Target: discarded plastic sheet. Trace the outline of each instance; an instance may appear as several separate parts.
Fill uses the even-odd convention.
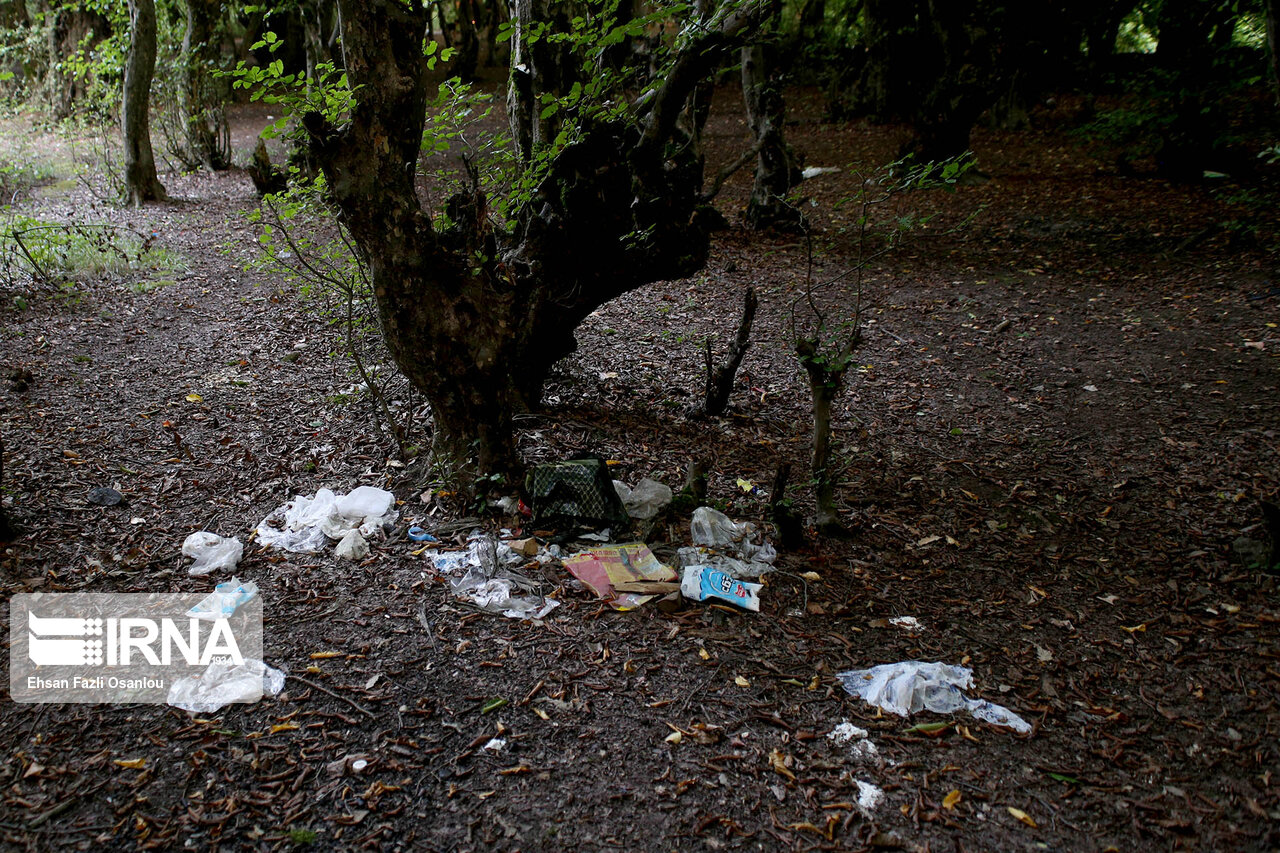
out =
[[[265,695],[275,696],[283,689],[285,674],[256,659],[246,659],[242,665],[219,662],[210,663],[203,675],[179,678],[171,684],[167,699],[169,705],[194,713],[211,713],[231,703],[251,703],[260,700]]]
[[[205,575],[217,570],[234,570],[243,554],[243,545],[238,538],[226,538],[207,531],[199,531],[188,536],[182,545],[182,553],[186,556],[194,558],[194,562],[188,569],[189,576],[198,576]]]
[[[680,591],[688,599],[698,601],[713,599],[726,602],[747,610],[758,612],[760,607],[758,593],[762,585],[738,580],[728,573],[709,566],[692,565],[684,568]]]
[[[339,542],[335,548],[334,554],[336,558],[354,561],[361,560],[368,556],[370,550],[367,542],[358,530],[353,529],[348,531]]]
[[[670,487],[648,478],[643,478],[633,488],[618,480],[614,480],[614,486],[628,515],[633,519],[641,521],[648,521],[653,519],[673,501],[673,493]]]
[[[686,546],[678,549],[677,554],[682,566],[705,565],[721,570],[737,578],[756,578],[775,570],[774,566],[766,562],[749,562],[717,554],[704,547],[698,546]]]
[[[516,594],[517,589],[532,591],[536,586],[526,578],[501,570],[497,576],[490,577],[482,566],[471,566],[463,577],[451,582],[454,594],[491,613],[499,613],[510,618],[523,619],[542,619],[560,604],[557,600],[533,594]]]
[[[864,812],[871,813],[885,800],[885,792],[875,785],[864,781],[854,779],[859,790],[858,805]]]
[[[826,736],[838,745],[848,745],[852,756],[858,760],[872,760],[876,758],[879,750],[870,738],[868,731],[844,720]]]
[[[254,581],[242,582],[234,576],[231,581],[218,584],[212,592],[188,611],[187,615],[197,619],[212,621],[219,619],[229,619],[239,607],[251,600],[260,591]]]
[[[1031,726],[1008,709],[981,699],[967,698],[962,691],[973,686],[971,669],[935,662],[906,661],[876,666],[869,669],[843,672],[838,675],[848,692],[876,706],[901,716],[908,716],[921,710],[950,713],[964,709],[982,721],[1011,728],[1020,733],[1030,733]]]
[[[257,528],[257,538],[263,544],[291,552],[312,553],[322,551],[331,540],[341,540],[352,530],[358,530],[365,539],[373,536],[396,520],[400,514],[394,508],[394,495],[384,490],[362,485],[346,495],[339,495],[328,489],[319,489],[313,497],[297,496],[265,517]]]
[[[597,456],[535,466],[529,472],[526,479],[526,489],[533,503],[534,521],[597,525],[626,525],[630,520],[609,475],[604,460]]]
[[[916,617],[908,616],[901,616],[897,617],[893,617],[888,620],[891,625],[910,631],[919,632],[923,630],[923,626]]]
[[[653,594],[617,591],[615,585],[643,582],[670,582],[678,579],[674,570],[658,561],[646,544],[639,542],[597,548],[579,553],[563,561],[565,568],[586,585],[599,597],[618,610],[629,610],[644,604],[653,598]]]
[[[801,175],[804,181],[821,175],[837,173],[841,171],[840,167],[831,166],[829,167],[820,167],[815,166],[803,168]]]
[[[734,522],[721,512],[708,507],[700,507],[694,511],[691,521],[691,532],[694,545],[707,547],[733,553],[749,562],[773,563],[777,558],[776,548],[766,540],[757,545],[753,540],[756,533],[756,526],[750,522]]]

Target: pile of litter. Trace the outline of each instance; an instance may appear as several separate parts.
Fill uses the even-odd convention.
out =
[[[349,559],[361,559],[368,554],[367,540],[395,522],[400,514],[394,509],[395,499],[392,493],[375,487],[359,486],[347,495],[339,495],[328,489],[319,489],[314,497],[297,496],[267,515],[257,527],[257,538],[262,544],[295,553],[316,553],[325,549],[331,540],[340,540],[337,556]]]
[[[455,595],[486,611],[518,619],[542,619],[560,604],[557,600],[537,594],[538,584],[512,569],[538,556],[539,549],[536,540],[505,541],[477,530],[469,536],[468,551],[434,553],[431,559],[437,573],[451,576],[450,585]],[[510,531],[501,531],[509,537]]]
[[[264,695],[276,696],[283,689],[285,673],[269,666],[260,660],[246,659],[242,665],[220,662],[210,663],[202,675],[176,679],[170,687],[167,699],[169,705],[194,713],[212,713],[229,704],[258,702]]]

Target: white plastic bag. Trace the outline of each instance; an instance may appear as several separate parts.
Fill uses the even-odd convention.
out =
[[[234,570],[243,554],[243,544],[236,538],[226,538],[207,531],[199,531],[188,536],[182,545],[182,553],[186,556],[194,558],[194,562],[188,569],[189,576],[201,576],[217,570]]]
[[[384,490],[362,485],[346,495],[339,495],[326,488],[319,489],[313,497],[297,496],[268,515],[257,527],[257,540],[266,545],[296,553],[314,553],[322,551],[333,540],[342,540],[351,530],[357,530],[367,539],[398,518],[400,514],[393,508],[395,495]]]
[[[370,552],[369,546],[359,530],[352,529],[348,531],[335,548],[334,554],[336,558],[356,561],[364,559]]]
[[[621,481],[614,481],[615,489],[618,493],[629,516],[633,519],[641,521],[648,521],[656,517],[673,500],[673,493],[670,487],[648,478],[644,478],[639,481],[633,489]]]
[[[962,691],[973,686],[971,669],[935,662],[904,661],[897,663],[880,665],[869,669],[844,672],[837,674],[849,693],[883,709],[905,717],[924,709],[944,714],[966,709],[980,720],[1008,727],[1020,733],[1030,732],[1031,726],[1007,709],[981,699],[969,699]]]
[[[212,713],[231,703],[249,703],[258,701],[265,695],[276,696],[283,688],[285,674],[266,665],[261,660],[246,659],[242,665],[216,662],[210,664],[202,675],[176,679],[171,686],[167,698],[168,704],[193,713]]]

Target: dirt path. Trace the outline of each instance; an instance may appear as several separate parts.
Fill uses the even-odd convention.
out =
[[[1273,580],[1240,564],[1232,543],[1265,538],[1256,502],[1280,490],[1276,256],[1220,230],[1182,248],[1226,212],[1208,191],[1113,175],[1048,130],[1032,137],[982,133],[974,140],[991,182],[923,202],[939,210],[938,226],[873,272],[866,286],[874,320],[838,420],[848,467],[841,495],[858,534],[783,555],[757,615],[694,607],[679,613],[610,611],[554,565],[531,571],[565,603],[541,624],[468,611],[403,540],[386,542],[361,564],[249,548],[237,574],[262,587],[268,662],[297,676],[280,697],[198,718],[165,706],[6,705],[0,712],[0,837],[16,849],[287,848],[312,840],[319,849],[1272,849],[1277,847],[1280,617]],[[394,490],[407,516],[427,517],[424,472],[395,463],[361,403],[342,394],[352,383],[330,334],[287,283],[250,269],[257,235],[241,214],[256,204],[246,178],[238,175],[165,177],[175,203],[134,212],[98,206],[80,189],[26,200],[23,211],[49,218],[96,215],[131,224],[185,259],[186,269],[141,292],[111,279],[0,311],[2,365],[32,372],[26,390],[0,384],[6,503],[26,533],[0,554],[5,591],[206,591],[210,581],[187,577],[178,546],[197,528],[245,536],[267,512],[293,495],[369,483]],[[693,454],[711,460],[711,496],[737,517],[762,517],[763,501],[736,488],[738,477],[766,485],[781,458],[805,471],[807,394],[786,342],[787,310],[806,265],[802,240],[721,232],[708,268],[692,280],[657,284],[603,307],[580,330],[580,350],[556,372],[545,411],[523,422],[522,450],[531,462],[590,448],[618,461],[622,480],[651,476],[678,485]],[[910,658],[971,666],[980,693],[1035,724],[1026,738],[961,716],[939,733],[908,730],[947,717],[894,718],[846,695],[835,673]],[[723,346],[747,283],[761,291],[761,320],[728,417],[700,422],[685,413],[701,387],[701,341],[710,334]],[[812,93],[798,93],[793,138],[814,166],[879,163],[895,144],[892,130],[820,122]],[[812,181],[825,271],[847,262],[830,202],[853,189],[849,170]],[[744,143],[732,93],[724,93],[712,123],[712,162],[730,161]],[[866,729],[875,752],[828,737],[842,720]],[[128,505],[103,509],[85,502],[92,486],[119,488]],[[727,189],[726,213],[745,200],[746,174]],[[972,227],[953,235],[940,227],[982,208]],[[662,538],[688,541],[683,518]],[[919,629],[887,622],[913,615]]]

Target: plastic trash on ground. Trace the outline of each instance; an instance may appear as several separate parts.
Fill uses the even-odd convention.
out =
[[[346,495],[339,495],[328,489],[319,489],[313,497],[298,496],[266,516],[257,528],[257,539],[265,545],[296,553],[313,553],[321,551],[333,540],[341,540],[352,530],[357,530],[367,539],[396,520],[400,514],[394,509],[394,495],[384,490],[362,485]]]
[[[777,554],[774,545],[765,541],[758,545],[753,541],[757,531],[755,525],[750,522],[734,522],[721,512],[708,507],[700,507],[694,511],[691,522],[691,532],[694,545],[730,552],[747,561],[771,564],[776,560]]]
[[[526,478],[526,491],[532,500],[534,521],[542,522],[584,524],[593,526],[618,525],[626,526],[630,520],[609,475],[604,460],[596,457],[533,466]]]
[[[731,575],[710,566],[700,566],[695,565],[685,567],[680,588],[681,593],[690,600],[701,601],[712,599],[729,603],[749,611],[758,612],[760,607],[758,593],[762,585],[738,580]]]
[[[335,548],[334,554],[337,558],[355,561],[361,560],[368,556],[370,550],[367,542],[358,530],[353,529],[347,532],[339,542]]]
[[[217,570],[234,570],[243,554],[243,544],[236,538],[226,538],[207,531],[199,531],[188,536],[182,545],[182,553],[186,556],[194,558],[194,562],[188,569],[189,576],[198,576],[205,575]]]
[[[674,570],[658,561],[646,544],[640,542],[596,548],[579,553],[562,561],[565,568],[587,586],[599,597],[618,610],[630,610],[647,602],[657,595],[674,592],[678,587]]]
[[[962,693],[973,686],[971,669],[935,662],[906,661],[873,667],[869,669],[843,672],[838,675],[848,692],[876,706],[901,716],[908,716],[923,709],[946,714],[965,709],[982,721],[1011,728],[1020,733],[1029,733],[1032,727],[1021,718],[1004,707],[979,699],[970,699]]]
[[[641,521],[648,521],[653,519],[673,501],[673,493],[670,487],[648,478],[643,478],[633,488],[618,480],[614,480],[614,486],[628,515],[633,519]]]
[[[250,703],[258,701],[265,695],[275,696],[283,689],[285,673],[268,666],[260,660],[246,659],[242,665],[218,662],[210,663],[203,675],[186,677],[175,680],[171,686],[167,698],[168,704],[193,713],[211,713],[231,703]]]
[[[212,621],[219,619],[229,619],[239,607],[253,599],[258,593],[258,586],[252,581],[242,583],[238,578],[233,577],[231,581],[218,584],[212,592],[188,611],[187,615],[197,619]]]
[[[709,566],[727,573],[737,578],[756,578],[775,570],[774,566],[766,562],[749,562],[717,554],[704,547],[696,546],[686,546],[678,549],[677,554],[682,566]]]
[[[559,605],[559,601],[548,597],[516,594],[521,585],[534,586],[525,579],[510,575],[486,579],[478,569],[473,568],[465,577],[452,583],[455,594],[473,603],[484,610],[517,619],[542,619]]]

